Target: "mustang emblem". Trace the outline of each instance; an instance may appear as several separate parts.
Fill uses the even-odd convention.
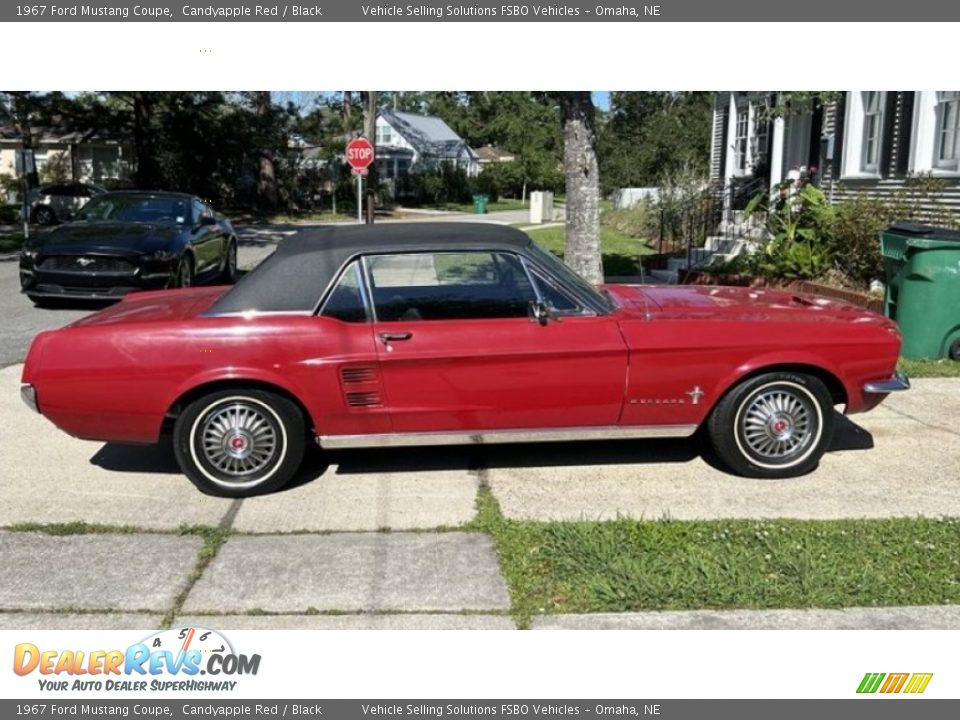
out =
[[[686,394],[690,396],[693,405],[697,405],[702,397],[705,395],[704,391],[697,384],[691,391],[687,391]]]
[[[76,259],[76,263],[82,267],[86,267],[94,263],[96,259],[92,258],[81,257]]]

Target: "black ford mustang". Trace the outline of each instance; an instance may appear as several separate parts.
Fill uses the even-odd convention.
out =
[[[123,191],[103,194],[93,199],[78,212],[75,221],[59,226],[47,234],[30,240],[24,245],[20,260],[21,291],[37,303],[58,298],[117,299],[130,291],[173,287],[186,287],[208,281],[234,282],[237,265],[237,239],[231,223],[194,195],[166,192]]]

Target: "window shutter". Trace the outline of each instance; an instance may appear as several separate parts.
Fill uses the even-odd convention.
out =
[[[897,148],[894,172],[899,177],[906,176],[909,169],[910,143],[912,132],[915,92],[903,92],[900,104],[898,129],[897,134]]]
[[[896,137],[897,115],[899,103],[900,92],[889,91],[884,94],[884,100],[881,153],[878,164],[878,170],[883,178],[895,174],[894,159],[897,139]]]
[[[832,157],[830,160],[830,177],[834,180],[839,180],[842,175],[842,163],[845,125],[846,119],[846,92],[840,92],[836,103],[834,127],[834,144]]]

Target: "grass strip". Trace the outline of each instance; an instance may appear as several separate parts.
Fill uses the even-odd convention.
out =
[[[948,377],[960,377],[960,362],[947,359],[933,360],[914,360],[901,358],[899,365],[900,370],[904,372],[911,378]]]
[[[513,521],[503,517],[493,496],[485,490],[478,497],[478,513],[474,526],[492,534],[510,592],[514,618],[522,628],[537,614],[745,608],[829,608],[951,604],[960,603],[960,518],[927,519],[916,518],[820,521],[782,520],[658,521],[558,522]]]

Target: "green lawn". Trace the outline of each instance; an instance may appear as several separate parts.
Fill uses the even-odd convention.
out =
[[[953,361],[948,359],[936,360],[913,360],[901,358],[899,365],[900,370],[906,373],[908,377],[912,378],[935,377],[960,377],[960,362]]]
[[[960,602],[960,561],[955,550],[960,544],[960,518],[819,521],[775,520],[555,522],[514,521],[505,519],[488,491],[479,497],[476,529],[492,533],[509,588],[513,613],[522,625],[536,614],[720,608],[788,608],[951,604]]]
[[[601,250],[603,257],[604,274],[609,276],[626,275],[636,275],[638,271],[638,257],[653,252],[643,241],[632,238],[614,229],[601,225],[600,232]],[[565,230],[563,226],[541,228],[528,228],[526,231],[538,244],[562,258],[564,249]]]

